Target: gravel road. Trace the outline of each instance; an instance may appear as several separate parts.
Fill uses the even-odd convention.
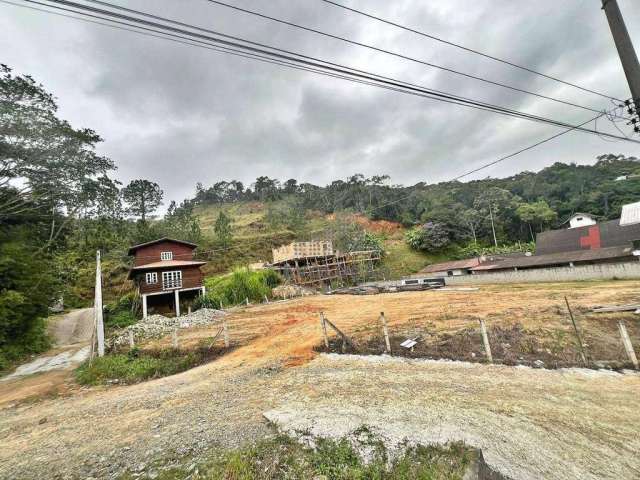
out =
[[[113,478],[124,470],[153,473],[155,460],[199,455],[211,448],[228,448],[269,435],[270,429],[262,414],[286,430],[306,431],[325,436],[347,434],[364,424],[388,438],[391,446],[405,439],[423,442],[442,442],[460,439],[483,449],[489,466],[516,479],[615,479],[640,477],[639,413],[634,403],[640,394],[640,376],[634,373],[622,374],[576,370],[536,370],[522,367],[488,366],[458,362],[421,361],[348,356],[322,355],[304,366],[282,369],[278,363],[264,363],[258,368],[226,362],[215,362],[181,374],[133,386],[112,388],[0,410],[0,478]]]

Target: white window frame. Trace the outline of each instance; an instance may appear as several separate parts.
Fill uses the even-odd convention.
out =
[[[158,283],[158,277],[157,272],[147,272],[146,275],[146,284],[149,285],[153,285]]]
[[[166,290],[182,288],[182,271],[177,270],[175,271],[168,271],[162,272],[163,290]]]
[[[166,252],[161,252],[161,253],[160,257],[162,261],[168,261],[173,260],[173,252],[171,251],[164,251]]]

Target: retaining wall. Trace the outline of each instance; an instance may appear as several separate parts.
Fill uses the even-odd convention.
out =
[[[505,283],[553,282],[591,280],[634,279],[640,279],[640,261],[630,263],[604,264],[587,265],[571,267],[563,267],[547,268],[480,274],[451,277],[445,277],[445,285],[482,284]]]

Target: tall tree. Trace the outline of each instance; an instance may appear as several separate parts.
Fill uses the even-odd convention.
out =
[[[163,196],[163,192],[157,183],[144,179],[138,179],[132,181],[123,189],[122,194],[125,201],[129,205],[128,212],[133,215],[140,217],[143,223],[146,221],[147,216],[153,213],[161,204]]]
[[[218,216],[215,223],[214,227],[214,231],[217,239],[221,246],[225,248],[231,244],[232,236],[232,222],[231,218],[226,215],[222,210]]]

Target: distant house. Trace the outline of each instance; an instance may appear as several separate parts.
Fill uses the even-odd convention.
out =
[[[200,268],[207,262],[194,260],[194,251],[197,245],[189,242],[171,239],[167,237],[133,246],[129,249],[128,254],[134,256],[134,264],[129,273],[129,278],[135,282],[142,300],[143,314],[145,319],[150,309],[162,311],[174,311],[176,316],[180,315],[180,301],[188,302],[194,299],[197,295],[206,293],[203,282],[204,276]]]
[[[569,228],[571,229],[586,226],[595,225],[597,222],[594,216],[584,213],[574,213],[565,223],[569,222]]]
[[[457,276],[470,274],[472,269],[480,265],[481,263],[481,258],[474,257],[468,259],[445,262],[430,265],[420,271],[419,274],[424,274],[435,277]]]

